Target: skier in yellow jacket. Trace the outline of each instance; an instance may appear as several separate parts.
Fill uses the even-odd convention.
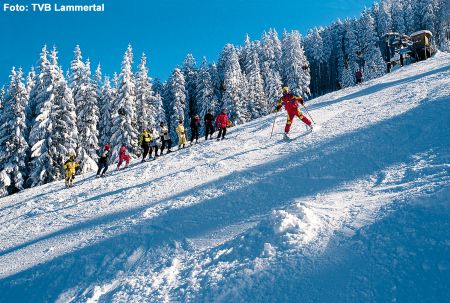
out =
[[[72,152],[71,154],[70,152],[68,160],[64,163],[64,167],[66,175],[65,176],[65,183],[66,187],[70,187],[74,185],[73,184],[75,177],[76,170],[79,165],[75,160],[75,156]]]
[[[181,120],[180,119],[178,126],[177,125],[176,131],[178,135],[179,141],[179,145],[178,143],[179,148],[184,148],[187,141],[185,133],[185,129],[183,125],[183,121]]]

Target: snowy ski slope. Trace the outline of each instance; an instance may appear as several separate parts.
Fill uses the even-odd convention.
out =
[[[318,126],[312,134],[306,134],[305,127],[296,119],[292,129],[292,141],[282,141],[285,113],[278,116],[273,138],[269,139],[273,115],[230,129],[227,140],[204,142],[152,162],[134,165],[125,171],[114,171],[106,179],[97,179],[91,174],[78,178],[75,188],[65,189],[62,181],[27,190],[0,200],[0,302],[450,302],[450,54],[438,53],[434,58],[396,71],[379,79],[323,96],[308,102],[308,108]]]

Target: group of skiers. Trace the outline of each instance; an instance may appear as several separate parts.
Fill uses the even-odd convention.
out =
[[[142,162],[146,161],[147,157],[155,159],[163,154],[167,148],[166,154],[172,152],[172,141],[170,137],[168,129],[164,122],[160,122],[159,131],[152,127],[144,129],[139,138],[139,145],[142,149]],[[211,139],[216,127],[218,130],[217,140],[224,139],[226,134],[226,128],[232,126],[224,108],[215,120],[211,110],[209,110],[204,117],[205,135],[205,140]],[[110,144],[105,144],[98,152],[98,169],[96,177],[103,177],[108,169],[108,165],[111,154],[111,148]],[[67,187],[72,186],[74,181],[77,169],[79,165],[75,160],[75,152],[70,152],[67,160],[64,164],[66,175],[65,182]],[[191,137],[190,144],[198,143],[201,123],[199,115],[194,115],[190,121]],[[117,166],[118,170],[125,163],[124,168],[127,168],[131,160],[131,157],[128,152],[127,147],[124,143],[119,150],[119,160]],[[179,149],[186,147],[187,141],[183,120],[180,119],[176,129],[178,137],[178,145]]]
[[[162,121],[159,126],[159,132],[153,127],[144,129],[139,138],[139,144],[142,149],[142,162],[146,162],[147,158],[156,158],[163,155],[165,149],[167,148],[166,154],[172,152],[172,141],[169,135],[168,127]],[[294,94],[290,93],[288,86],[282,86],[283,95],[279,100],[275,109],[278,112],[283,106],[287,112],[287,119],[285,127],[285,139],[290,130],[294,117],[298,117],[311,131],[313,127],[310,120],[302,114],[299,104],[304,105],[303,98]],[[217,140],[225,139],[227,128],[232,126],[225,109],[223,109],[215,119],[210,109],[204,117],[205,136],[205,140],[211,139],[216,128],[218,132]],[[103,177],[107,171],[111,152],[110,144],[106,144],[99,151],[98,169],[96,177]],[[70,153],[67,160],[64,165],[66,176],[65,180],[68,187],[72,186],[75,176],[78,164],[75,160],[75,153]],[[191,137],[190,141],[191,145],[199,141],[200,116],[194,115],[190,121]],[[183,121],[180,119],[176,129],[178,137],[178,149],[185,148],[187,143],[186,133]],[[124,143],[119,150],[119,161],[116,168],[119,169],[124,161],[127,168],[132,157],[128,154],[127,147]]]

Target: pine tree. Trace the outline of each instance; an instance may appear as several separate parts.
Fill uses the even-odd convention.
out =
[[[212,112],[213,116],[214,115],[218,114],[220,110],[223,106],[223,103],[221,102],[222,98],[222,83],[219,77],[218,69],[216,64],[212,63],[209,67],[209,73],[211,76],[211,81],[213,89],[213,94],[216,101],[211,108]]]
[[[217,100],[214,93],[214,89],[210,72],[210,68],[207,62],[206,57],[204,57],[203,61],[198,74],[196,86],[197,92],[196,91],[197,108],[199,108],[199,114],[200,118],[203,118],[209,110],[214,111],[217,107]],[[204,125],[202,124],[201,134],[205,133],[204,132]]]
[[[55,179],[60,179],[65,173],[61,164],[66,160],[68,153],[76,150],[78,141],[78,134],[76,110],[75,104],[72,93],[64,76],[62,69],[57,67],[56,54],[55,51],[52,56],[56,72],[56,76],[53,81],[54,85],[52,93],[54,97],[53,105],[49,116],[52,123],[53,135],[52,133],[49,152],[53,159]]]
[[[387,33],[391,31],[392,27],[391,7],[388,1],[383,1],[382,0],[381,5],[376,4],[374,5],[375,13],[375,17],[376,29],[378,33],[379,38],[380,37]]]
[[[29,153],[29,147],[26,141],[26,122],[25,111],[28,101],[28,93],[23,81],[23,73],[20,68],[17,72],[13,66],[10,77],[11,81],[8,90],[8,94],[4,101],[4,105],[0,117],[0,196],[4,196],[8,194],[17,192],[24,188],[24,182],[27,175],[27,164]]]
[[[138,71],[136,74],[136,110],[137,122],[138,130],[142,131],[143,129],[156,124],[155,115],[156,117],[156,111],[152,104],[153,93],[151,84],[150,79],[148,75],[147,60],[144,52],[141,57],[141,61],[138,67]]]
[[[158,126],[160,122],[168,123],[167,122],[169,120],[167,117],[168,111],[168,107],[166,101],[165,103],[164,94],[164,85],[159,78],[155,78],[151,81],[154,94],[153,103],[155,109],[157,113],[156,116],[156,121]]]
[[[0,90],[0,110],[3,106],[6,95],[6,93],[5,86],[2,86]]]
[[[99,129],[100,143],[103,147],[104,144],[110,143],[111,137],[111,113],[112,109],[111,108],[113,100],[115,99],[113,89],[112,90],[109,77],[105,77],[104,83],[101,89],[101,97],[99,105]]]
[[[97,95],[99,98],[100,100],[101,94],[101,88],[103,85],[103,77],[100,62],[97,66],[94,77],[94,84],[97,89]]]
[[[319,93],[322,94],[327,93],[331,91],[336,90],[336,78],[333,78],[333,71],[335,70],[336,66],[335,40],[334,32],[332,28],[328,27],[323,29],[321,37],[323,46],[322,50],[323,56],[323,62],[320,75],[321,80],[321,84],[319,88]],[[335,65],[332,69],[331,64]]]
[[[138,134],[136,114],[135,110],[136,106],[135,83],[132,70],[133,56],[131,45],[129,45],[123,59],[117,96],[113,103],[112,117],[111,142],[113,148],[112,157],[113,160],[118,160],[119,149],[122,144],[126,145],[130,153],[134,156],[138,151],[137,141],[138,139]]]
[[[441,50],[446,51],[450,51],[450,0],[438,0],[436,6],[436,15],[437,19],[436,22],[436,31],[437,45]]]
[[[405,30],[405,33],[410,34],[416,31],[415,16],[414,12],[413,5],[414,0],[406,0],[403,5],[404,9]]]
[[[97,93],[98,89],[95,81],[91,79],[90,63],[89,58],[84,65],[80,76],[77,80],[73,89],[74,93],[73,97],[75,101],[77,117],[77,126],[79,131],[77,153],[77,159],[79,162],[81,171],[85,172],[98,169],[95,159],[97,158],[98,142],[98,128],[99,119],[98,98]]]
[[[103,77],[100,62],[97,66],[94,77],[94,85],[96,90],[97,100],[97,107],[100,108],[100,104],[102,97]],[[99,119],[100,121],[100,117],[99,115]],[[96,128],[99,129],[99,127]]]
[[[163,103],[163,99],[159,93],[156,93],[152,98],[151,100],[152,106],[155,110],[154,115],[155,124],[158,128],[160,122],[168,123],[167,122],[166,114]]]
[[[43,104],[50,94],[46,91],[51,84],[52,79],[49,71],[50,69],[50,63],[48,60],[48,52],[47,47],[45,44],[41,52],[39,61],[38,66],[39,73],[35,77],[35,84],[31,90],[30,89],[29,100],[26,112],[27,124],[28,133],[30,132],[32,127],[35,123],[35,119],[40,113],[40,109],[37,109],[38,105],[41,106]],[[32,146],[32,144],[29,145]]]
[[[243,70],[246,77],[247,86],[246,95],[249,101],[248,104],[248,111],[250,112],[252,120],[262,116],[267,113],[268,104],[266,97],[264,93],[264,84],[260,68],[260,62],[258,54],[258,50],[259,46],[256,42],[251,44],[247,34],[245,46],[243,50],[244,55],[243,66]]]
[[[314,28],[309,32],[304,41],[305,48],[305,52],[307,56],[308,60],[311,64],[311,69],[310,67],[312,81],[311,86],[313,95],[317,95],[321,93],[320,86],[321,88],[321,66],[325,60],[323,51],[324,47],[322,38],[321,34],[322,34],[323,29]]]
[[[280,58],[278,58],[278,53],[281,55],[281,46],[279,43],[277,33],[275,37],[271,28],[268,33],[263,33],[261,48],[261,73],[264,84],[264,93],[267,101],[263,110],[263,114],[266,115],[272,111],[276,103],[282,94],[281,89],[282,84],[280,72]],[[278,46],[280,46],[280,51],[278,52]]]
[[[34,68],[35,67],[31,67],[30,71],[27,76],[26,79],[26,85],[27,95],[29,99],[29,97],[31,92],[36,83],[36,74]]]
[[[167,96],[169,104],[169,112],[170,118],[169,122],[170,135],[172,139],[175,143],[178,137],[176,132],[176,128],[179,120],[183,120],[185,128],[186,128],[188,122],[185,121],[186,101],[187,96],[186,89],[186,85],[184,76],[182,72],[179,68],[175,68],[171,76],[168,81],[167,86]]]
[[[433,1],[429,1],[423,7],[421,16],[423,16],[422,19],[422,29],[428,30],[432,32],[434,34],[436,34],[435,28],[435,24],[437,19],[435,14],[435,10]]]
[[[329,68],[334,68],[334,77],[331,79],[338,89],[344,87],[343,82],[343,75],[345,67],[345,45],[344,41],[345,33],[345,25],[338,19],[332,26],[333,35],[335,43],[335,47],[332,49],[335,54],[335,61],[331,63],[331,67]]]
[[[376,35],[374,24],[374,20],[368,10],[365,10],[358,21],[357,26],[360,45],[359,49],[361,58],[364,63],[364,69],[363,69],[365,80],[370,80],[384,75],[385,67],[385,63],[381,55],[380,50],[378,46],[378,39]]]
[[[52,50],[51,63],[47,59],[47,51],[45,46],[41,54],[39,79],[31,94],[34,98],[35,109],[34,112],[36,116],[30,132],[29,143],[31,147],[31,167],[30,176],[27,182],[31,186],[41,185],[64,177],[64,170],[62,165],[66,156],[69,151],[74,151],[77,134],[77,129],[75,119],[74,105],[71,92],[64,78],[62,70],[58,66],[56,49]]]
[[[402,2],[398,1],[394,1],[392,4],[391,10],[392,22],[392,30],[395,32],[402,33],[402,34],[406,33],[405,18],[405,9]]]
[[[69,75],[69,85],[72,90],[72,91],[74,98],[77,96],[79,88],[80,90],[81,88],[81,82],[82,82],[85,75],[86,68],[84,63],[79,45],[76,45],[74,52],[74,57],[71,63]]]
[[[277,31],[274,29],[270,29],[268,33],[269,37],[271,41],[271,47],[273,51],[274,55],[275,63],[274,61],[275,66],[271,66],[278,72],[281,76],[282,71],[281,67],[282,49],[282,44],[280,40],[279,39]]]
[[[222,100],[223,108],[227,109],[229,118],[236,121],[240,124],[250,121],[250,114],[248,111],[248,107],[245,93],[246,85],[246,80],[241,71],[241,68],[239,64],[239,58],[235,47],[231,44],[227,44],[222,52],[219,65],[222,73],[223,83],[223,89]]]
[[[163,83],[162,92],[161,96],[163,104],[163,108],[165,112],[166,116],[165,117],[167,122],[168,128],[171,124],[171,120],[172,110],[170,102],[171,98],[169,91],[169,81],[167,81]]]
[[[198,72],[196,65],[196,61],[192,54],[188,54],[184,60],[183,67],[182,71],[185,79],[186,101],[184,113],[184,119],[188,124],[191,117],[198,113],[199,109],[197,108],[196,95],[196,80]],[[190,127],[186,127],[186,136],[190,138]]]
[[[298,31],[293,31],[289,33],[285,32],[282,42],[282,60],[283,80],[284,84],[288,85],[293,93],[306,97],[310,95],[310,78],[309,63],[304,53],[300,35]]]
[[[355,84],[355,76],[356,71],[362,67],[361,57],[360,59],[357,54],[361,52],[359,47],[357,37],[356,30],[356,26],[357,22],[346,19],[344,23],[345,32],[343,45],[345,50],[344,55],[344,68],[342,74],[342,80],[341,78],[342,87],[349,87]]]

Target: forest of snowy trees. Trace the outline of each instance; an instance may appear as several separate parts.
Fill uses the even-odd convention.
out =
[[[363,11],[359,18],[338,20],[327,27],[311,29],[304,38],[298,31],[283,32],[281,39],[274,29],[264,32],[260,40],[253,40],[247,35],[242,46],[225,45],[216,63],[210,63],[204,58],[199,66],[191,54],[187,55],[183,64],[175,68],[166,82],[150,78],[146,55],[142,54],[134,71],[135,58],[131,44],[124,52],[120,73],[104,77],[99,64],[92,75],[91,61],[84,60],[80,47],[76,45],[69,69],[64,71],[59,63],[57,49],[42,48],[38,64],[25,75],[22,69],[11,68],[9,85],[1,87],[0,95],[0,197],[31,187],[62,179],[64,175],[63,163],[70,151],[74,152],[83,172],[95,169],[98,147],[110,142],[113,150],[112,161],[116,160],[119,146],[125,143],[133,156],[139,155],[138,136],[145,127],[158,127],[160,121],[168,123],[173,141],[177,138],[174,128],[180,119],[184,120],[187,131],[190,118],[197,113],[201,118],[209,109],[216,115],[222,107],[227,109],[229,116],[234,123],[240,124],[271,113],[281,95],[281,85],[286,83],[295,93],[307,98],[355,85],[355,70],[363,69],[366,81],[383,75],[387,68],[381,56],[378,41],[383,34],[393,31],[407,34],[424,29],[433,32],[435,48],[449,51],[449,0],[408,0],[400,1],[384,0]]]

